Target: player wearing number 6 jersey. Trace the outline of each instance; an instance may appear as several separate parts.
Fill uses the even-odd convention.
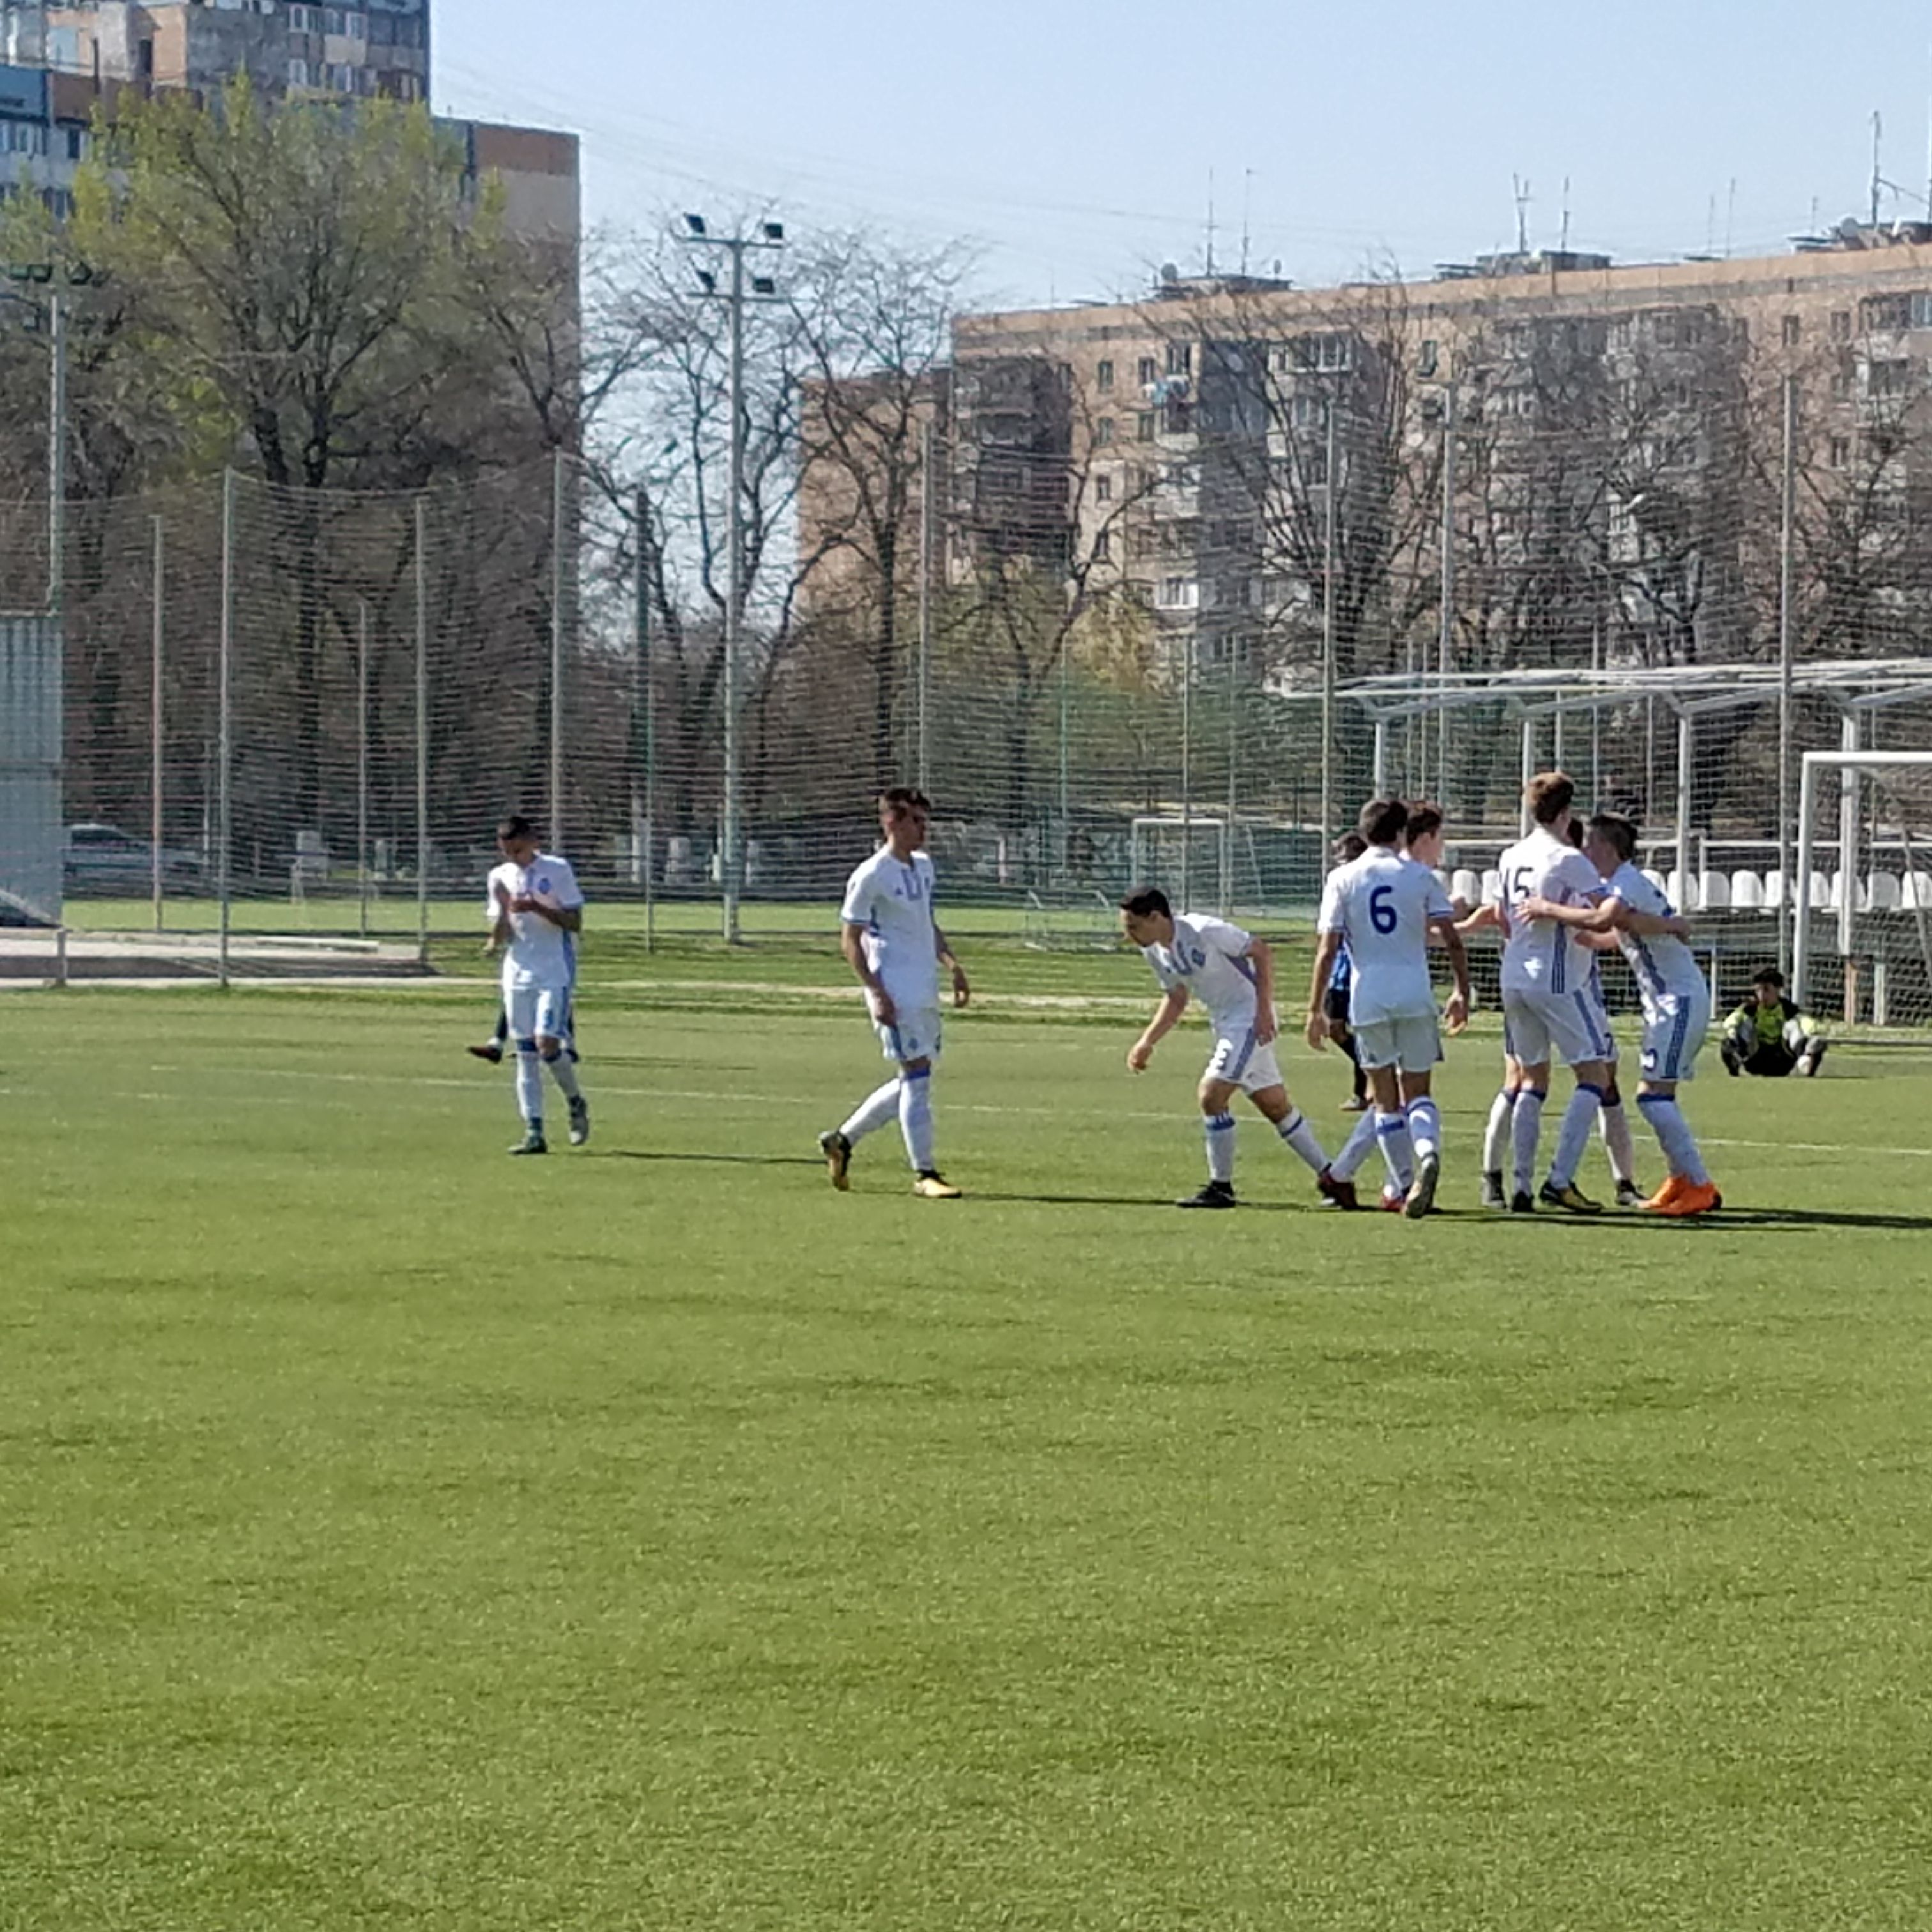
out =
[[[1373,1136],[1382,1147],[1393,1192],[1387,1197],[1412,1219],[1430,1211],[1440,1175],[1441,1120],[1431,1090],[1432,1069],[1442,1056],[1428,954],[1432,928],[1442,934],[1456,982],[1446,1015],[1452,1033],[1466,1024],[1470,991],[1466,955],[1449,900],[1432,868],[1442,848],[1443,816],[1436,807],[1385,798],[1364,806],[1358,824],[1368,849],[1330,875],[1318,920],[1319,940],[1313,971],[1306,1037],[1318,1052],[1328,1036],[1323,997],[1336,954],[1346,943],[1354,964],[1349,1020],[1374,1095]],[[1350,1181],[1369,1138],[1366,1121],[1330,1170],[1336,1181]]]

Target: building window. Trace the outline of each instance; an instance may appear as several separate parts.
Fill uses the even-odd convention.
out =
[[[287,82],[292,88],[306,89],[311,85],[308,61],[302,58],[291,58],[287,64]]]
[[[1143,442],[1154,441],[1156,433],[1156,416],[1155,412],[1150,410],[1138,412],[1136,420],[1137,439]]]
[[[1110,417],[1101,417],[1094,424],[1093,442],[1095,447],[1106,447],[1114,441],[1115,420]]]
[[[1904,329],[1910,325],[1910,304],[1909,297],[1887,296],[1867,298],[1862,304],[1863,326],[1869,332],[1892,332]]]
[[[1104,359],[1097,363],[1096,372],[1096,388],[1102,392],[1112,392],[1114,385],[1114,365],[1112,359]]]
[[[1850,311],[1834,311],[1831,315],[1829,328],[1831,340],[1836,343],[1848,342],[1852,338],[1852,316]]]
[[[1156,600],[1159,608],[1166,610],[1187,610],[1198,608],[1199,598],[1198,586],[1196,579],[1172,575],[1161,579]]]
[[[1850,440],[1841,436],[1830,439],[1828,459],[1830,468],[1840,471],[1848,466],[1850,454]]]
[[[1096,562],[1110,562],[1112,557],[1112,531],[1104,527],[1095,535],[1092,552],[1093,560]]]
[[[1435,339],[1425,339],[1421,342],[1418,362],[1418,374],[1424,378],[1431,378],[1436,375],[1439,362],[1438,344]]]
[[[1782,332],[1783,346],[1787,349],[1798,346],[1802,334],[1802,318],[1796,314],[1788,314],[1783,318]]]
[[[1910,326],[1915,330],[1932,328],[1932,294],[1922,292],[1913,294],[1910,298]]]
[[[1195,428],[1194,413],[1192,406],[1184,402],[1172,402],[1166,405],[1163,412],[1163,433],[1168,435],[1182,435],[1191,433]]]
[[[1111,502],[1113,498],[1113,478],[1111,471],[1096,472],[1094,480],[1096,502],[1101,503]]]
[[[1875,397],[1894,397],[1904,394],[1909,386],[1912,366],[1909,361],[1900,359],[1874,361],[1868,366],[1867,388],[1868,394]]]
[[[1190,375],[1192,371],[1192,344],[1186,343],[1170,343],[1166,348],[1166,374],[1171,376]]]
[[[1158,380],[1159,373],[1156,359],[1151,356],[1144,356],[1139,358],[1138,367],[1138,380],[1143,388],[1152,386]]]

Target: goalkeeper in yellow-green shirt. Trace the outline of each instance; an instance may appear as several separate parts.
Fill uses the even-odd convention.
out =
[[[1724,1021],[1720,1052],[1727,1072],[1734,1077],[1744,1073],[1761,1076],[1814,1076],[1828,1046],[1813,1020],[1786,994],[1784,975],[1774,968],[1766,968],[1754,977],[1753,996]]]

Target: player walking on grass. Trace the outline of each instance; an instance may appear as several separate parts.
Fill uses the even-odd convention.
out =
[[[1630,819],[1602,813],[1590,820],[1583,850],[1604,881],[1604,897],[1592,908],[1531,898],[1523,908],[1531,919],[1552,920],[1587,936],[1613,934],[1636,980],[1642,1005],[1645,1025],[1638,1106],[1655,1134],[1665,1156],[1669,1176],[1658,1193],[1643,1204],[1648,1210],[1671,1217],[1690,1217],[1708,1213],[1723,1204],[1676,1097],[1678,1083],[1691,1078],[1712,1018],[1708,989],[1668,898],[1634,864],[1638,830]]]
[[[1120,903],[1121,927],[1129,940],[1141,949],[1165,994],[1148,1025],[1127,1054],[1127,1066],[1136,1074],[1145,1071],[1157,1044],[1179,1021],[1192,993],[1207,1009],[1215,1042],[1198,1090],[1204,1127],[1209,1180],[1198,1193],[1176,1204],[1184,1208],[1225,1208],[1237,1205],[1233,1184],[1237,1124],[1228,1106],[1236,1092],[1243,1090],[1286,1143],[1312,1169],[1323,1192],[1353,1206],[1353,1189],[1329,1180],[1327,1156],[1310,1124],[1289,1099],[1276,1063],[1272,952],[1265,942],[1225,920],[1197,915],[1176,916],[1164,893],[1151,888],[1135,891]]]
[[[569,1053],[576,971],[575,940],[582,928],[584,898],[568,862],[542,850],[529,820],[512,814],[499,823],[496,844],[502,861],[488,877],[489,947],[504,951],[502,978],[504,1010],[517,1054],[517,1094],[526,1134],[512,1154],[538,1155],[548,1153],[543,1114],[543,1072],[546,1066],[568,1102],[570,1144],[581,1146],[590,1137],[590,1110],[578,1084]]]
[[[1432,930],[1442,934],[1456,983],[1445,1011],[1450,1031],[1459,1034],[1467,1023],[1470,994],[1468,961],[1452,906],[1432,867],[1441,855],[1444,819],[1436,807],[1383,798],[1364,806],[1358,823],[1367,849],[1329,876],[1317,924],[1318,935],[1306,1030],[1309,1045],[1319,1052],[1328,1036],[1324,997],[1337,951],[1346,944],[1354,965],[1349,1017],[1361,1066],[1369,1072],[1375,1107],[1372,1136],[1382,1148],[1391,1189],[1384,1198],[1413,1220],[1430,1213],[1440,1178],[1441,1115],[1431,1091],[1433,1066],[1443,1058],[1428,956]],[[1365,1157],[1367,1133],[1359,1129],[1331,1170],[1332,1182],[1352,1182],[1354,1162]]]
[[[832,1186],[848,1190],[850,1162],[856,1142],[896,1118],[914,1175],[914,1192],[927,1198],[950,1199],[961,1194],[936,1168],[931,1077],[943,1044],[938,968],[950,969],[954,1006],[964,1008],[970,1000],[970,983],[935,920],[934,863],[922,848],[929,825],[930,802],[917,789],[896,787],[883,794],[878,809],[884,844],[850,876],[842,910],[842,952],[866,991],[868,1010],[887,1058],[898,1066],[895,1076],[868,1096],[842,1126],[818,1137]]]

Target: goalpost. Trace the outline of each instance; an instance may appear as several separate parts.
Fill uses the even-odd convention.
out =
[[[1932,1024],[1932,752],[1843,751],[1806,752],[1802,758],[1796,864],[1792,885],[1792,997],[1813,1006],[1838,992],[1845,1022],[1883,1027]],[[1838,778],[1835,836],[1817,839],[1817,818],[1833,773]],[[1820,867],[1821,844],[1835,862],[1828,874]]]
[[[1204,812],[1180,816],[1148,814],[1134,817],[1131,824],[1130,873],[1136,884],[1158,886],[1168,892],[1177,910],[1199,909],[1197,902],[1211,890],[1216,912],[1225,917],[1232,909],[1234,893],[1235,855],[1233,827],[1226,815]]]

